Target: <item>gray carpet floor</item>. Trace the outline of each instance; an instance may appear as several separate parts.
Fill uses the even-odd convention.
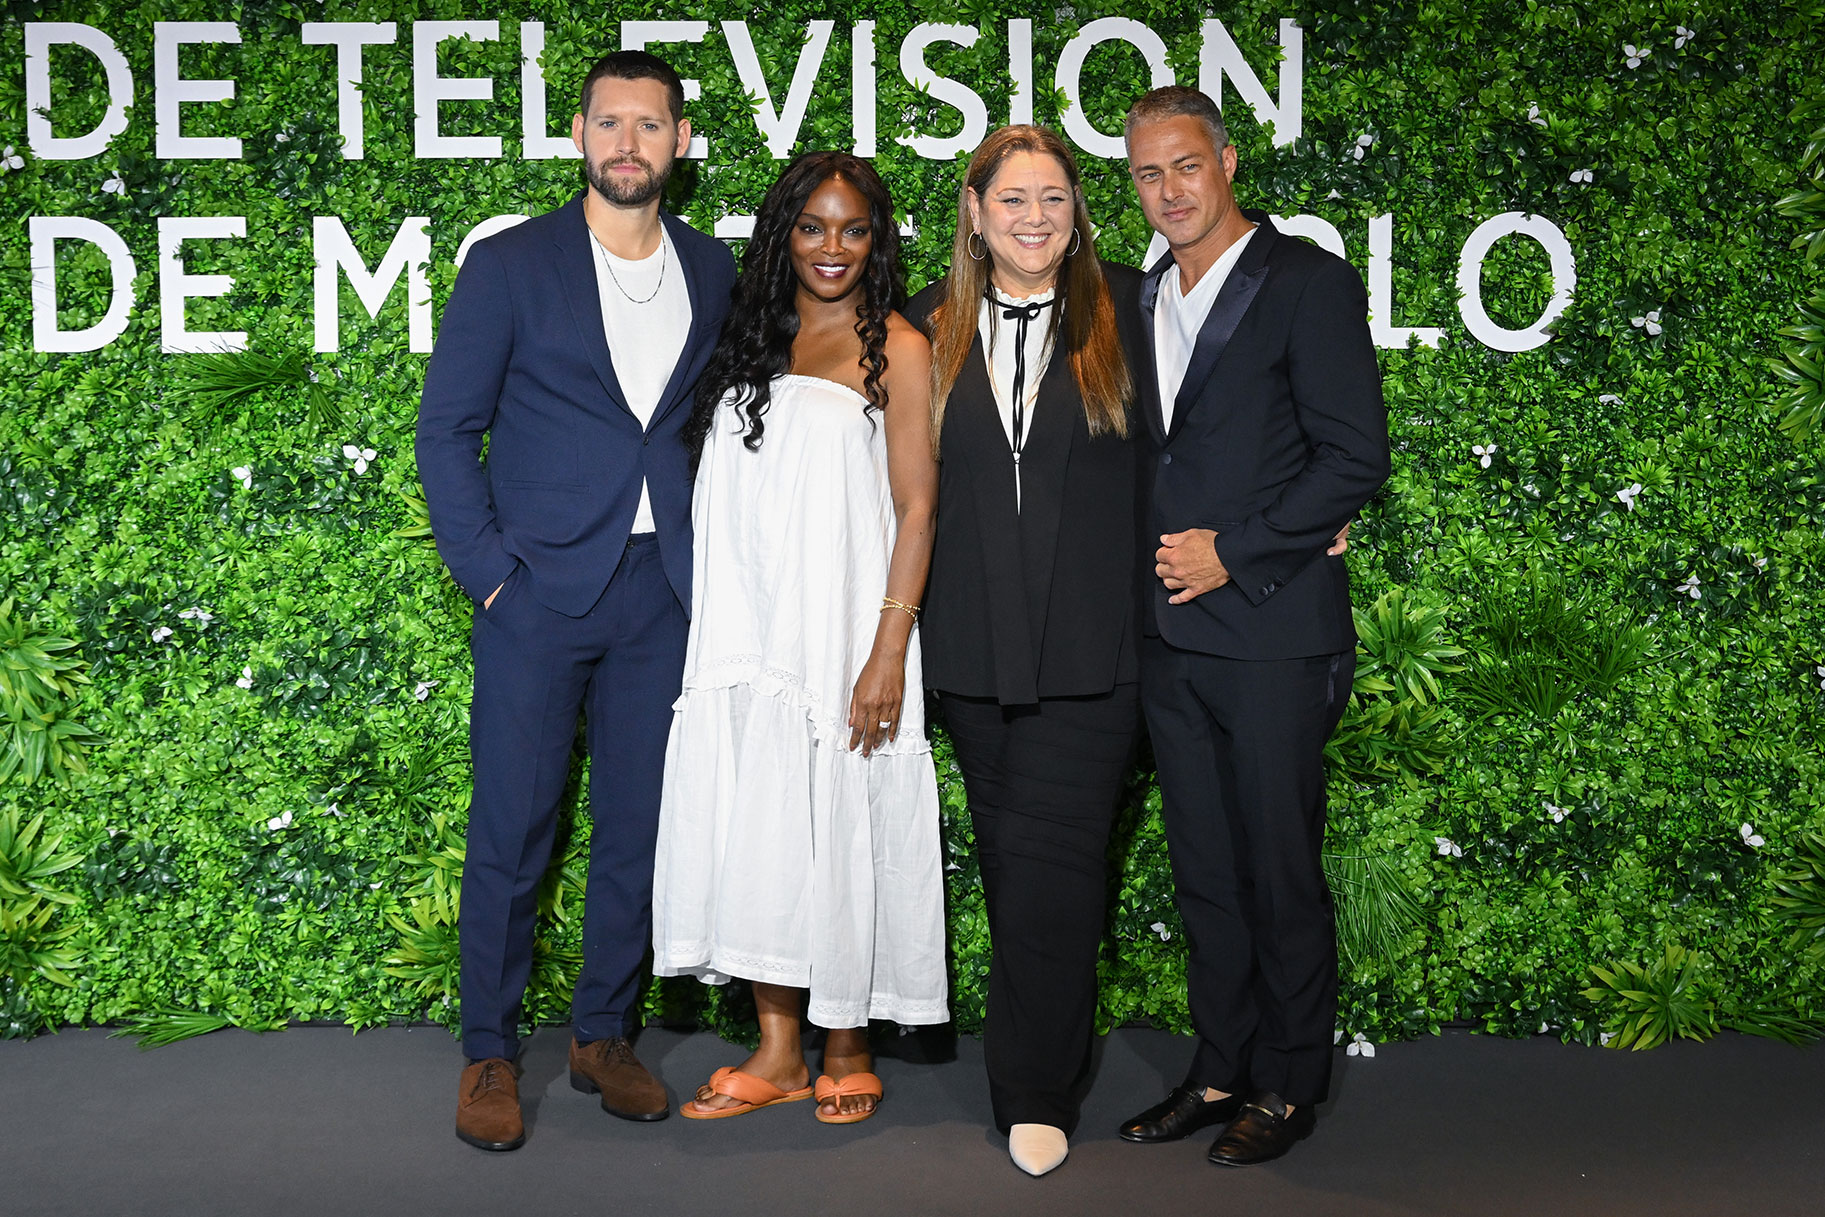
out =
[[[875,1119],[849,1128],[818,1125],[807,1102],[717,1122],[623,1123],[566,1085],[564,1031],[544,1030],[527,1045],[522,1089],[531,1134],[521,1151],[490,1155],[460,1144],[451,1133],[460,1056],[452,1039],[438,1028],[368,1030],[301,1027],[262,1036],[229,1031],[147,1052],[93,1029],[0,1044],[0,1212],[9,1217],[52,1215],[382,1215],[731,1213],[1084,1214],[1145,1217],[1246,1212],[1292,1215],[1825,1215],[1825,1047],[1803,1049],[1732,1035],[1635,1054],[1457,1033],[1380,1048],[1373,1060],[1339,1054],[1336,1081],[1314,1137],[1282,1161],[1242,1171],[1206,1165],[1207,1136],[1168,1146],[1130,1146],[1112,1135],[1120,1119],[1160,1098],[1189,1058],[1186,1040],[1134,1028],[1108,1036],[1069,1162],[1037,1181],[1015,1171],[990,1126],[979,1041],[965,1039],[947,1064],[880,1061],[888,1099]],[[713,1037],[651,1030],[639,1050],[676,1096],[745,1054]]]

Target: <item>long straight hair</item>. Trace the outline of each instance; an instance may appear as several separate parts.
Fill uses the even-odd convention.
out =
[[[932,314],[932,393],[931,422],[934,451],[938,451],[948,396],[962,370],[979,327],[980,303],[989,287],[993,255],[972,256],[969,245],[974,228],[967,197],[972,189],[985,202],[1001,167],[1011,155],[1021,151],[1053,157],[1064,170],[1072,190],[1075,235],[1058,272],[1052,322],[1055,350],[1067,357],[1081,397],[1090,435],[1128,435],[1128,406],[1134,391],[1119,337],[1113,303],[1094,245],[1092,229],[1075,160],[1063,140],[1049,129],[1030,125],[1011,125],[992,132],[971,156],[960,191],[952,258],[944,298]]]

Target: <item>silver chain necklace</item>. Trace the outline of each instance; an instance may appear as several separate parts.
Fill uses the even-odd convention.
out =
[[[639,306],[653,301],[662,288],[669,260],[666,253],[666,241],[662,229],[660,242],[661,264],[659,278],[652,292],[646,298],[635,298],[621,285],[613,267],[611,258],[605,247],[591,230],[590,234],[592,243],[616,287],[629,302]]]

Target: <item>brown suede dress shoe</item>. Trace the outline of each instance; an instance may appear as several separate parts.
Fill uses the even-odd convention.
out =
[[[456,1126],[457,1137],[469,1144],[490,1151],[512,1150],[524,1144],[525,1136],[517,1090],[517,1068],[505,1058],[488,1058],[469,1065],[462,1071]]]
[[[570,1085],[582,1093],[599,1094],[603,1110],[620,1118],[644,1122],[663,1120],[669,1113],[669,1104],[663,1087],[636,1057],[628,1040],[622,1036],[580,1044],[573,1037],[569,1053]]]

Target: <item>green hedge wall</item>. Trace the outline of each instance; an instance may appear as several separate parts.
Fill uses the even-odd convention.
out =
[[[1366,266],[1369,216],[1393,214],[1395,323],[1444,327],[1443,345],[1381,353],[1397,455],[1392,482],[1356,525],[1352,553],[1364,638],[1357,694],[1333,749],[1331,868],[1346,951],[1340,1035],[1393,1040],[1464,1019],[1495,1032],[1641,1045],[1733,1026],[1800,1039],[1820,1030],[1825,954],[1825,445],[1820,436],[1822,186],[1825,5],[1806,3],[1236,3],[1213,6],[1272,91],[1279,18],[1305,29],[1304,134],[1279,148],[1242,105],[1230,105],[1244,202],[1329,219]],[[18,152],[0,173],[0,393],[0,1036],[77,1023],[123,1023],[157,1042],[224,1025],[453,1019],[466,766],[467,606],[425,539],[410,443],[425,357],[408,352],[403,290],[371,321],[346,289],[341,351],[312,354],[311,217],[340,215],[371,266],[408,214],[431,216],[433,297],[448,294],[456,242],[483,217],[554,207],[579,186],[576,163],[520,159],[517,19],[546,20],[554,123],[588,61],[618,44],[612,21],[544,2],[305,3],[173,0],[155,5],[15,4],[0,29],[0,139]],[[849,146],[848,20],[877,21],[882,175],[920,225],[906,257],[913,288],[942,273],[960,164],[915,158],[892,135],[956,130],[957,114],[901,82],[895,48],[922,18],[980,23],[975,48],[934,47],[932,66],[977,88],[999,121],[1008,74],[1003,10],[848,2],[778,5],[751,27],[778,103],[810,16],[839,19],[800,146]],[[445,46],[444,74],[495,76],[494,100],[449,103],[447,129],[504,133],[500,160],[413,161],[410,35],[367,54],[365,161],[337,152],[335,52],[300,44],[300,20],[502,19],[502,41]],[[1142,769],[1116,846],[1101,1018],[1185,1027],[1182,950],[1151,779]],[[1577,254],[1578,291],[1549,345],[1515,356],[1484,348],[1456,320],[1457,255],[1477,222],[1512,209],[1552,218]],[[23,21],[85,21],[107,30],[133,65],[140,103],[125,134],[90,161],[40,161],[26,148]],[[88,355],[33,353],[26,216],[96,216],[121,233],[141,267],[139,307],[123,339]],[[705,90],[694,116],[715,133],[715,160],[682,173],[677,207],[701,226],[755,208],[779,165],[768,157],[718,28],[701,44],[667,51]],[[244,43],[184,51],[185,75],[234,77],[235,100],[186,110],[185,134],[243,136],[242,161],[159,161],[152,124],[152,19],[235,20]],[[234,275],[232,294],[191,304],[191,328],[250,331],[247,356],[161,355],[154,265],[157,216],[246,215],[247,239],[190,244],[188,271]],[[940,739],[957,1022],[979,1025],[987,946],[960,785]],[[1179,80],[1196,83],[1200,12],[1133,0],[1033,13],[1039,121],[1059,120],[1049,67],[1078,26],[1099,15],[1134,15],[1166,38]],[[562,862],[552,872],[529,1019],[563,1019],[576,954],[584,810],[575,803]],[[1509,239],[1485,263],[1482,293],[1498,323],[1529,324],[1551,294],[1545,254]],[[1138,261],[1147,235],[1120,162],[1087,161],[1088,187],[1107,255]],[[1148,81],[1138,54],[1105,45],[1086,67],[1085,112],[1115,115]],[[65,327],[90,324],[107,305],[105,263],[75,246],[59,265]],[[93,60],[53,57],[59,130],[83,130],[105,107]],[[741,999],[668,984],[647,991],[648,1014],[738,1029]],[[722,19],[745,11],[693,1],[623,5],[614,16]]]

